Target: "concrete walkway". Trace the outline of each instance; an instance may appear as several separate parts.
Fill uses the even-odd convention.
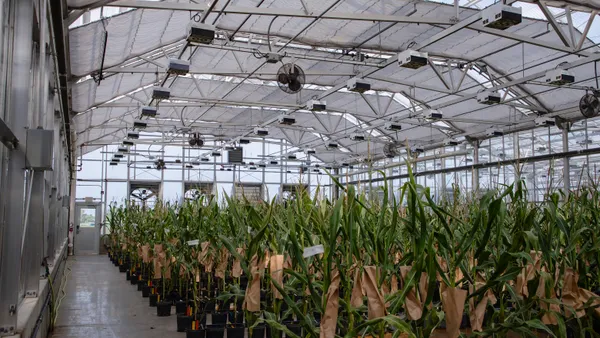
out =
[[[118,268],[112,264],[106,255],[100,256],[80,256],[70,257],[67,264],[71,269],[66,288],[66,296],[61,303],[55,329],[52,338],[129,338],[142,337],[153,338],[178,337],[185,338],[185,333],[176,333],[176,318],[174,306],[170,317],[157,317],[155,307],[149,307],[149,298],[142,298],[141,292],[137,291],[137,287],[125,279],[125,273],[119,273]]]

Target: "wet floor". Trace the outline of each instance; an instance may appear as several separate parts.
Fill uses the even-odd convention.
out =
[[[176,333],[176,319],[174,306],[170,317],[157,317],[155,307],[149,307],[149,298],[142,298],[141,292],[125,278],[125,273],[119,273],[118,267],[114,266],[106,255],[100,256],[75,256],[69,258],[67,266],[71,268],[71,272],[67,279],[66,294],[61,303],[55,329],[52,338],[126,338],[143,337],[147,338],[186,337],[185,333]]]

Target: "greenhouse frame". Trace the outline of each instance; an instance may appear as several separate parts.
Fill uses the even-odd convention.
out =
[[[600,1],[589,0],[0,0],[0,337],[167,337],[238,338],[431,337],[595,337],[600,335],[600,222],[598,217],[600,172]],[[129,289],[124,277],[145,296]]]

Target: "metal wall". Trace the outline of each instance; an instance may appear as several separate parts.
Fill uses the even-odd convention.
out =
[[[55,71],[57,59],[51,22],[48,14],[51,6],[60,5],[60,1],[33,0],[0,0],[0,138],[3,142],[0,146],[0,336],[10,335],[18,332],[17,322],[20,305],[24,298],[37,298],[40,293],[40,280],[46,278],[44,263],[51,267],[56,263],[57,254],[67,239],[69,216],[68,202],[70,193],[68,151],[65,135],[63,116],[60,106],[55,104],[59,79]],[[27,157],[28,131],[32,129],[53,130],[53,144],[47,143],[53,154],[51,171],[31,168],[31,157]],[[30,137],[30,149],[35,144]]]

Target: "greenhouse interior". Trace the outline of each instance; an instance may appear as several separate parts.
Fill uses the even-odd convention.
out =
[[[0,337],[63,338],[257,338],[600,337],[600,17],[599,0],[0,0]]]

